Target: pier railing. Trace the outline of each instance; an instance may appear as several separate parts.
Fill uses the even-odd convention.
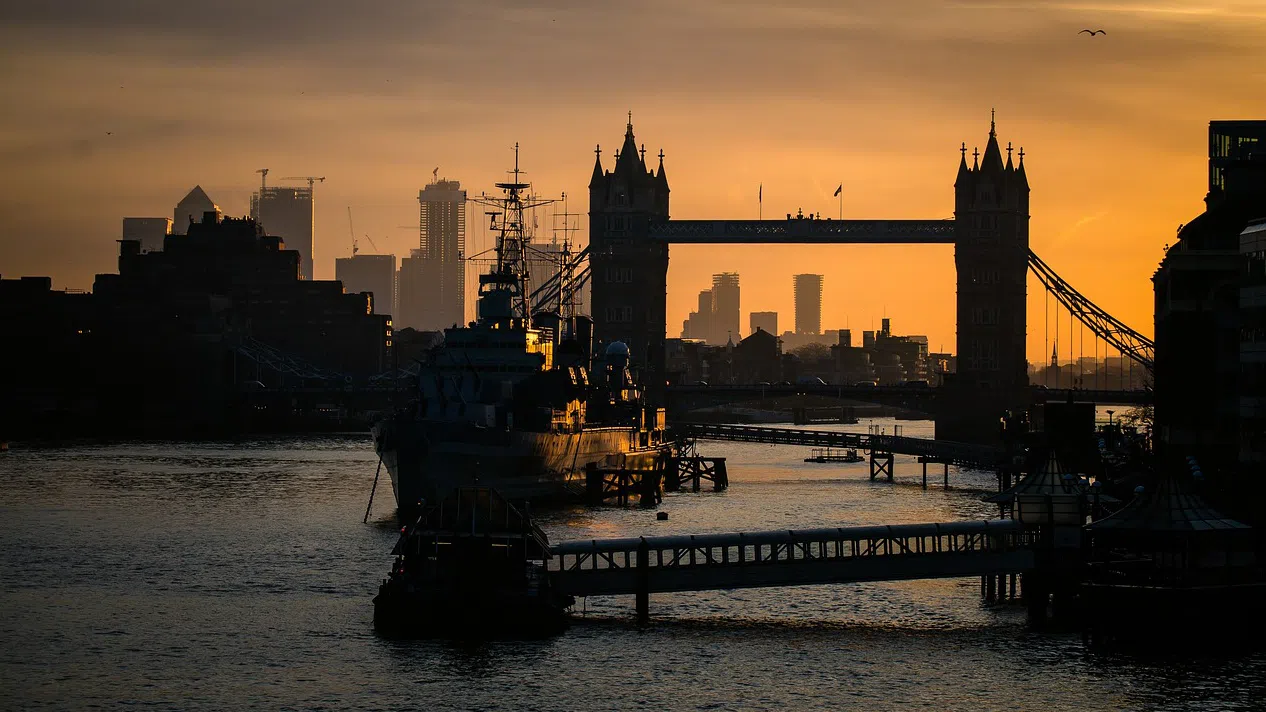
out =
[[[1037,535],[1011,519],[944,523],[833,528],[697,535],[680,535],[562,542],[551,546],[550,575],[559,591],[573,595],[606,595],[818,584],[976,576],[1022,572],[1034,566],[1032,546]]]

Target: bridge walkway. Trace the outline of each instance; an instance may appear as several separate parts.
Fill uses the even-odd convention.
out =
[[[837,431],[702,423],[681,423],[672,425],[672,434],[677,437],[698,439],[795,445],[812,447],[853,448],[877,452],[916,455],[928,462],[937,462],[981,469],[995,469],[1006,454],[1001,448],[990,446],[939,440],[880,434],[850,433]]]
[[[553,558],[546,563],[554,586],[561,592],[576,596],[638,594],[639,613],[644,612],[646,595],[652,592],[668,592],[978,576],[1020,573],[1034,568],[1037,534],[1012,519],[943,523],[832,528],[698,535],[679,535],[561,542],[550,547]]]

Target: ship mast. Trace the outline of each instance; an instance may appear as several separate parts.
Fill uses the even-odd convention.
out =
[[[530,274],[527,258],[528,246],[531,239],[526,227],[524,217],[525,211],[556,202],[552,199],[541,199],[527,193],[532,185],[522,180],[523,173],[519,164],[519,143],[514,145],[515,161],[511,180],[494,184],[503,191],[503,197],[480,196],[473,201],[493,209],[489,214],[491,229],[497,234],[495,250],[497,259],[491,273],[480,277],[481,292],[502,291],[508,296],[510,313],[505,316],[515,319],[522,319],[525,326],[531,316],[531,306],[528,299]]]

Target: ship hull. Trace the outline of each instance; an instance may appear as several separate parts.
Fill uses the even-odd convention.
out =
[[[573,433],[525,431],[477,427],[472,424],[443,421],[386,419],[373,427],[375,449],[390,477],[400,520],[414,517],[420,502],[434,502],[455,487],[478,485],[495,488],[508,499],[547,503],[578,500],[584,495],[584,471],[589,462],[611,467],[648,468],[666,446],[653,438],[650,432],[626,427],[596,427]]]

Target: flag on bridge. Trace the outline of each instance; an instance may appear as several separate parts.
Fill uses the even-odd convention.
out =
[[[834,191],[833,197],[836,197],[840,195],[842,191],[842,185],[841,183],[835,192]]]

